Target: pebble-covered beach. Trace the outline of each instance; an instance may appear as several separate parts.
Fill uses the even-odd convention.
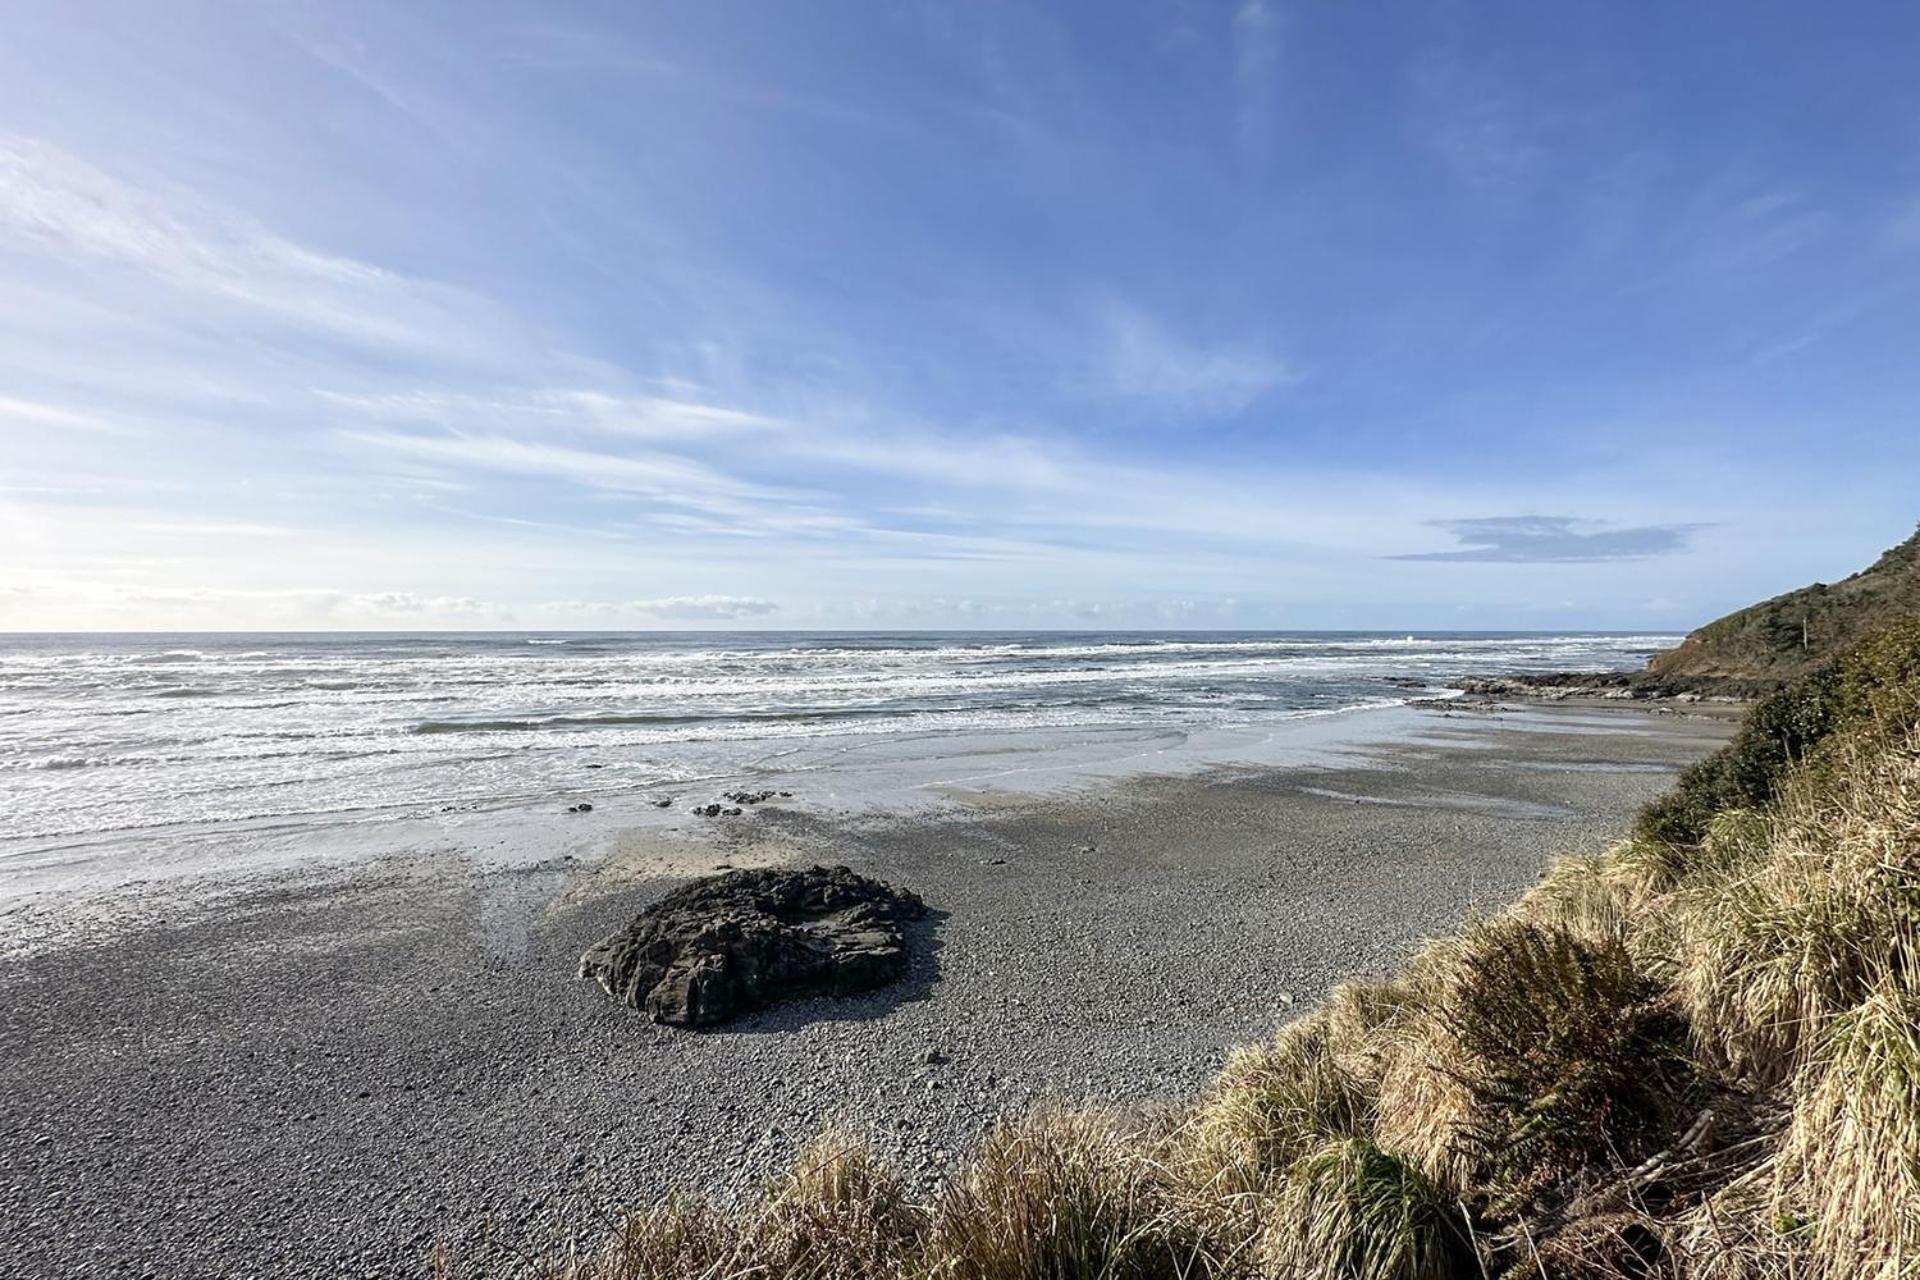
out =
[[[1049,1097],[1149,1102],[1191,1094],[1237,1044],[1265,1036],[1347,974],[1389,965],[1422,938],[1516,895],[1556,851],[1594,848],[1623,830],[1635,807],[1727,735],[1725,716],[1561,707],[1488,715],[1424,713],[1416,733],[1322,764],[1126,780],[901,816],[815,812],[804,793],[693,835],[607,841],[603,853],[486,869],[440,850],[268,875],[202,893],[190,882],[125,890],[125,926],[100,907],[66,939],[45,903],[30,914],[41,941],[0,963],[5,1049],[0,1058],[0,1272],[12,1275],[281,1276],[420,1275],[437,1244],[468,1263],[590,1243],[622,1206],[676,1184],[723,1196],[751,1184],[828,1121],[858,1124],[930,1185],[993,1117]],[[580,952],[688,873],[786,860],[837,863],[917,891],[933,910],[913,931],[909,978],[870,996],[788,1005],[711,1032],[658,1028],[573,975]]]

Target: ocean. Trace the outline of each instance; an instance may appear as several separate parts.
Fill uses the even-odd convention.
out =
[[[820,770],[876,744],[934,757],[960,743],[1173,739],[1226,729],[1254,736],[1290,721],[1399,704],[1474,674],[1634,667],[1676,638],[1665,635],[1493,633],[1245,633],[840,634],[704,633],[0,635],[0,840],[35,841],[241,820],[340,821],[432,812],[436,807],[642,792]]]

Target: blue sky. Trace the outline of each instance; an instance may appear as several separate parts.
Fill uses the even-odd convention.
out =
[[[0,629],[578,626],[1684,628],[1753,598],[1860,567],[1920,520],[1920,76],[1920,10],[1910,5],[1069,3],[32,3],[11,5],[0,65]]]

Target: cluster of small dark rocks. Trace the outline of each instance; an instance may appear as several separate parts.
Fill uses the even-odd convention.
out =
[[[744,806],[757,805],[776,798],[792,798],[791,791],[775,791],[770,789],[757,791],[734,791],[723,793],[723,798],[729,804],[712,803],[694,806],[691,811],[694,815],[710,818],[723,816],[734,817],[743,815]]]
[[[777,798],[790,799],[794,793],[789,791],[766,789],[757,791],[734,791],[723,793],[722,799],[728,803],[710,803],[692,806],[691,813],[702,817],[736,817],[744,814],[744,807],[758,805]],[[582,814],[591,812],[594,806],[587,801],[567,806],[565,813]],[[653,806],[660,809],[670,809],[676,800],[671,797],[653,799]]]

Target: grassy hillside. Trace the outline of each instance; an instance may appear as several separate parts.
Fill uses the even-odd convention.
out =
[[[1147,1280],[1237,1276],[1300,1280],[1438,1280],[1449,1277],[1804,1277],[1810,1280],[1920,1277],[1920,622],[1886,632],[1786,691],[1727,749],[1644,815],[1637,836],[1604,853],[1565,858],[1520,903],[1426,948],[1396,975],[1351,981],[1269,1044],[1240,1050],[1204,1095],[1185,1107],[1141,1117],[1056,1110],[1011,1120],[989,1137],[934,1201],[917,1203],[857,1136],[827,1134],[755,1205],[727,1212],[687,1199],[637,1210],[601,1252],[535,1269],[551,1280],[755,1277]]]
[[[1792,591],[1725,616],[1692,632],[1678,648],[1656,656],[1648,665],[1647,674],[1663,678],[1779,681],[1795,677],[1853,647],[1869,634],[1901,618],[1920,617],[1920,531],[1882,555],[1873,565],[1833,585],[1817,584]]]

